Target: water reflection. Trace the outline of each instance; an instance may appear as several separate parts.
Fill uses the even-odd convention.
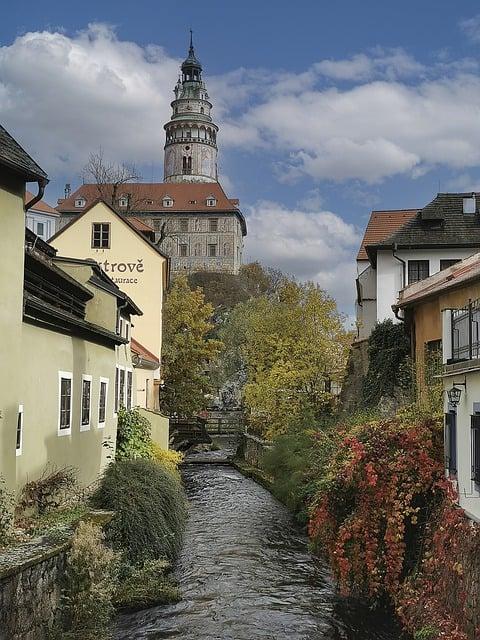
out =
[[[328,570],[323,562],[310,556],[305,538],[292,521],[290,514],[266,491],[231,468],[218,466],[189,466],[184,475],[191,504],[190,517],[184,547],[177,568],[177,575],[184,599],[176,605],[164,606],[121,617],[118,623],[116,638],[159,640],[165,638],[180,638],[184,640],[397,640],[402,636],[395,622],[386,614],[374,614],[367,609],[338,598]]]

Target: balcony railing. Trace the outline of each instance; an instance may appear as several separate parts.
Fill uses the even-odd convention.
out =
[[[452,311],[452,361],[468,360],[480,358],[480,300],[470,301],[467,306],[460,309],[456,309]]]

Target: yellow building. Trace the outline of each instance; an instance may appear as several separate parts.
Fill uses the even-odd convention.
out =
[[[4,129],[0,126],[0,216],[2,221],[0,284],[2,302],[0,306],[0,363],[0,472],[11,489],[20,489],[26,481],[36,479],[48,468],[75,467],[81,485],[91,485],[114,455],[117,429],[117,411],[120,406],[131,407],[135,402],[135,373],[132,360],[131,337],[132,316],[142,317],[140,309],[92,259],[58,257],[55,249],[25,227],[25,210],[41,198],[48,179],[42,170]],[[168,420],[152,413],[152,435],[159,444],[168,447]],[[38,195],[24,205],[26,181],[38,183]],[[152,363],[141,362],[141,366],[153,367]]]
[[[143,312],[143,316],[137,318],[132,328],[132,336],[143,349],[151,354],[150,363],[138,372],[138,385],[136,391],[136,404],[148,409],[158,409],[158,386],[161,376],[160,372],[162,333],[162,318],[163,300],[169,277],[169,260],[154,243],[148,238],[148,234],[142,233],[132,220],[119,214],[104,201],[98,200],[84,210],[68,224],[57,232],[50,241],[60,254],[95,260],[109,277],[138,303]],[[158,366],[152,370],[151,362],[157,362]]]

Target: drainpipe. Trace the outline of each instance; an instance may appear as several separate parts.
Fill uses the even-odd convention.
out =
[[[38,180],[38,191],[37,195],[32,198],[25,206],[25,211],[27,211],[32,207],[38,202],[41,200],[44,194],[45,188],[48,183],[48,179]]]
[[[401,263],[402,267],[402,290],[405,286],[406,274],[406,261],[397,256],[395,252],[397,251],[397,243],[395,243],[393,247],[393,252],[392,254],[395,259]],[[404,317],[399,316],[400,309],[396,305],[392,305],[392,309],[394,313],[396,319],[402,322],[405,321]]]
[[[394,305],[392,305],[392,310],[394,314],[396,319],[402,322],[405,322],[405,317],[399,316],[400,310],[400,309],[398,306]]]
[[[393,247],[393,257],[402,264],[402,287],[403,289],[406,285],[405,279],[406,269],[406,261],[405,261],[396,255],[397,248],[397,244],[395,243]]]

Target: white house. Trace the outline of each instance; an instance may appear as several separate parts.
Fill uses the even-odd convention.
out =
[[[394,232],[381,239],[366,238],[362,244],[361,265],[365,267],[357,279],[357,322],[360,326],[358,339],[368,338],[375,323],[390,318],[396,320],[392,307],[396,302],[399,291],[409,284],[425,279],[480,250],[480,236],[479,193],[439,193],[433,201],[418,211],[412,210],[401,212],[373,212],[392,216],[392,222],[400,223],[403,214],[405,219]],[[366,253],[368,263],[363,259]]]
[[[38,200],[26,213],[26,227],[35,233],[40,238],[45,241],[47,241],[56,233],[57,221],[60,215],[56,210],[49,205],[43,200]],[[25,198],[25,202],[28,202],[32,200],[34,196],[28,191],[26,191]]]

